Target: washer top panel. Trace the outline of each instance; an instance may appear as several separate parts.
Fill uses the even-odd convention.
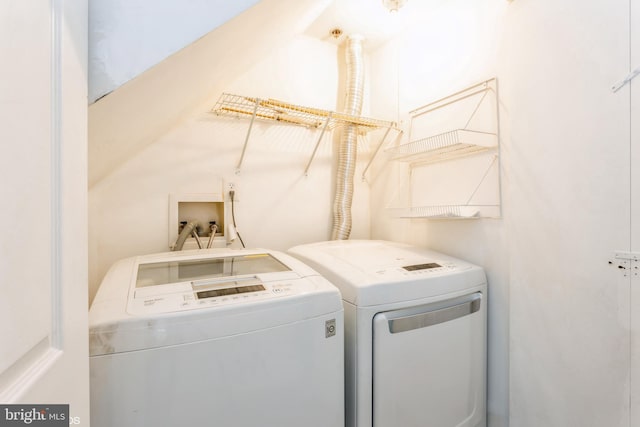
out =
[[[125,259],[115,263],[105,277],[91,307],[89,315],[90,337],[90,355],[99,355],[153,348],[205,340],[270,328],[342,311],[342,304],[338,290],[311,268],[294,258],[281,252],[263,249],[248,250],[214,249],[145,255]]]
[[[243,276],[288,271],[292,270],[269,253],[259,253],[248,255],[233,255],[216,257],[179,259],[173,259],[161,261],[138,262],[135,288],[138,288],[184,282],[196,283],[209,280],[216,278],[230,278],[238,276]]]
[[[134,263],[133,274],[127,310],[130,314],[137,315],[159,314],[210,307],[240,304],[267,299],[278,298],[308,292],[314,288],[301,279],[305,276],[294,271],[267,251],[250,253],[229,253],[219,256],[155,259],[138,258]],[[292,286],[293,281],[299,285]]]
[[[479,286],[486,283],[484,272],[480,267],[440,253],[403,244],[384,241],[347,240],[343,241],[331,241],[297,246],[290,249],[289,253],[298,258],[315,269],[340,289],[344,300],[360,306],[368,306],[406,301],[445,294]]]

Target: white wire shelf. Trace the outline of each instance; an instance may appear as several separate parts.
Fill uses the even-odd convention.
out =
[[[390,208],[395,217],[406,218],[445,219],[469,219],[492,218],[501,218],[501,210],[500,205],[440,205],[436,206],[425,206],[401,208]]]
[[[304,172],[306,176],[325,132],[341,126],[357,126],[358,133],[363,134],[374,130],[386,128],[387,131],[375,150],[376,154],[391,129],[395,129],[400,134],[401,130],[396,128],[396,124],[393,122],[374,119],[310,107],[301,106],[273,99],[262,99],[227,93],[223,93],[211,111],[217,115],[250,118],[250,122],[240,158],[236,168],[236,173],[240,173],[254,121],[256,120],[307,127],[313,129],[322,129],[317,140],[313,152]],[[373,159],[373,157],[365,169],[365,173]]]
[[[391,159],[405,164],[401,169],[406,176],[396,195],[396,199],[390,209],[393,216],[404,218],[423,218],[433,220],[448,220],[494,218],[501,218],[500,148],[498,94],[497,80],[492,78],[461,90],[410,111],[409,143],[388,147],[386,151]],[[449,162],[444,166],[435,168],[434,164],[465,158],[461,161]],[[411,139],[415,132],[419,137]]]
[[[497,134],[463,129],[458,129],[439,134],[388,149],[386,151],[391,154],[393,160],[426,164],[440,162],[477,154],[497,147]]]
[[[315,128],[319,128],[327,123],[327,128],[332,129],[341,125],[356,125],[362,133],[377,129],[394,127],[396,123],[358,116],[310,107],[301,106],[273,99],[262,99],[227,93],[223,93],[211,111],[217,115],[228,115],[238,117],[254,117],[258,120],[272,121]]]

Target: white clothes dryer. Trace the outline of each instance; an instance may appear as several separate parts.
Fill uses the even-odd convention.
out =
[[[189,426],[252,427],[344,426],[343,311],[339,291],[305,264],[285,254],[268,250],[208,249],[141,256],[123,260],[115,264],[105,277],[90,310],[91,425],[95,427],[166,427]]]
[[[322,274],[341,290],[345,311],[345,395],[346,427],[486,427],[486,278],[482,268],[436,252],[391,242],[346,240],[315,243],[291,248],[289,252]]]

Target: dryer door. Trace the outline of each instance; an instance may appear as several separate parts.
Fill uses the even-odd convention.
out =
[[[373,373],[373,427],[422,427],[427,426],[450,427],[469,427],[484,426],[486,421],[485,410],[486,314],[482,292],[475,293],[426,305],[375,314],[373,321],[374,336]]]

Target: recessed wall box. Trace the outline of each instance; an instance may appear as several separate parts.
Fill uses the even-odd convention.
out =
[[[169,205],[168,244],[170,248],[175,244],[184,223],[195,222],[198,224],[197,231],[203,245],[205,248],[210,236],[210,226],[214,221],[217,226],[217,230],[213,242],[213,247],[226,247],[226,241],[224,237],[225,221],[224,194],[220,193],[191,193],[187,194],[169,194]],[[198,245],[194,237],[190,236],[185,242],[183,249],[197,249]]]

